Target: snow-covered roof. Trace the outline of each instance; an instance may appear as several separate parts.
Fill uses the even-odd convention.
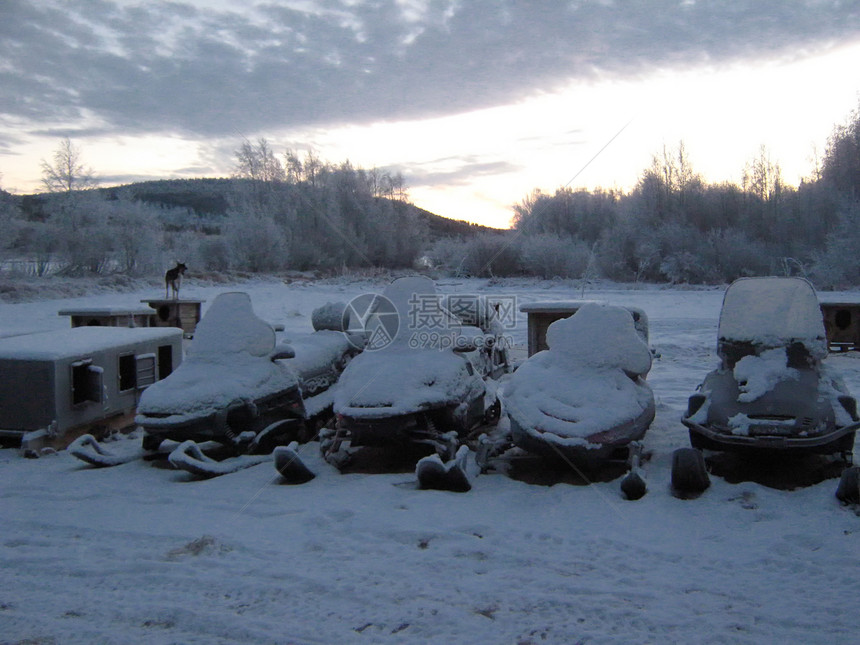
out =
[[[607,304],[600,301],[592,300],[558,300],[556,301],[547,301],[527,303],[520,306],[520,311],[524,313],[564,313],[569,312],[573,313],[586,304]],[[623,307],[632,313],[636,313],[643,317],[647,317],[647,314],[640,308],[632,306]]]
[[[814,289],[810,283],[803,278],[765,277],[761,278],[743,278],[736,281],[726,290],[720,317],[718,336],[720,340],[749,342],[761,347],[778,347],[790,342],[801,342],[817,355],[827,355],[826,337],[821,310]]]
[[[15,336],[0,339],[0,358],[22,360],[54,360],[84,356],[119,347],[130,346],[152,341],[170,341],[182,336],[182,331],[177,328],[133,328],[97,326],[99,327],[82,327]]]
[[[97,307],[83,307],[72,309],[65,309],[58,312],[59,316],[110,316],[133,315],[148,315],[157,313],[151,308],[135,308],[123,307],[99,306]]]

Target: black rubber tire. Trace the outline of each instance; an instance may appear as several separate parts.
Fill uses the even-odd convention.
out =
[[[694,448],[682,448],[674,451],[672,462],[671,482],[673,490],[682,495],[694,495],[702,493],[710,486],[710,481],[702,452]]]
[[[860,504],[860,466],[852,466],[844,470],[841,476],[835,495],[842,503],[849,504]]]

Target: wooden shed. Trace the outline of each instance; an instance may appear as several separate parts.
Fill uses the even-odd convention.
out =
[[[151,326],[158,327],[177,327],[183,330],[187,338],[192,336],[201,318],[201,310],[202,300],[188,299],[145,299],[140,301],[146,303],[155,311]]]
[[[820,303],[827,340],[830,351],[844,351],[860,349],[860,302],[836,301],[821,301]]]
[[[79,434],[117,428],[131,423],[141,391],[154,382],[168,376],[182,360],[182,332],[178,329],[103,327],[86,326],[62,330],[36,333],[0,339],[0,437],[9,440],[20,440],[23,448],[64,447]]]
[[[125,307],[84,307],[82,308],[60,310],[57,315],[70,317],[71,327],[94,326],[121,327],[147,327],[154,326],[153,323],[156,312],[153,308],[142,308],[132,309]]]
[[[548,327],[557,320],[569,317],[576,313],[582,305],[595,301],[579,300],[572,301],[559,301],[531,303],[520,306],[520,311],[527,314],[528,336],[528,355],[531,356],[540,351],[547,349],[546,335]],[[648,318],[644,311],[635,307],[624,307],[631,312],[636,329],[647,345],[649,342]]]

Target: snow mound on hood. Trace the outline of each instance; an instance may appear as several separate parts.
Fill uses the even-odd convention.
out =
[[[399,328],[390,343],[381,349],[363,352],[347,366],[335,387],[334,408],[336,413],[357,417],[397,416],[467,402],[480,395],[484,388],[482,379],[474,374],[465,358],[448,349],[427,348],[415,343],[415,334],[424,332],[458,336],[462,331],[459,320],[443,306],[433,281],[423,276],[398,278],[385,288],[382,295],[394,305],[399,319]]]
[[[330,330],[340,332],[345,331],[344,320],[347,307],[346,303],[342,302],[327,302],[326,304],[313,310],[312,315],[312,326],[315,331]]]
[[[170,376],[149,386],[142,394],[138,408],[140,414],[169,414],[183,416],[195,416],[223,409],[238,400],[252,401],[298,385],[294,371],[279,361],[274,363],[269,357],[275,345],[275,334],[271,326],[254,314],[249,295],[239,292],[219,294],[198,325],[187,357]]]
[[[295,358],[284,359],[285,363],[294,369],[300,376],[311,375],[332,367],[347,354],[351,346],[345,333],[337,331],[323,329],[322,330],[291,337],[286,344],[295,351]]]
[[[510,378],[502,391],[507,413],[528,433],[566,445],[588,445],[586,437],[636,419],[653,403],[653,394],[646,384],[627,375],[645,375],[651,367],[651,352],[636,331],[629,311],[620,307],[588,303],[571,317],[554,322],[548,329],[547,340],[550,349],[530,357]],[[550,433],[554,439],[542,433]]]
[[[820,305],[812,285],[804,279],[795,278],[765,277],[761,278],[744,278],[736,281],[729,286],[725,294],[720,318],[718,335],[720,340],[748,342],[761,347],[779,347],[794,342],[802,342],[816,358],[821,358],[827,355],[826,337]]]
[[[738,402],[752,402],[769,392],[779,383],[786,380],[799,378],[798,370],[787,366],[787,356],[784,348],[776,348],[762,352],[760,355],[749,355],[744,357],[736,363],[733,372],[734,377],[738,384],[739,390]]]
[[[334,409],[336,413],[356,417],[366,416],[376,418],[402,415],[471,401],[483,392],[483,381],[471,372],[465,359],[451,351],[409,349],[398,344],[373,352],[366,352],[356,357],[346,368],[335,386]]]

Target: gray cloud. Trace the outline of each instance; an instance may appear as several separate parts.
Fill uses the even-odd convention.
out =
[[[506,103],[580,79],[643,74],[660,66],[685,68],[704,63],[718,64],[766,56],[791,56],[859,38],[860,12],[855,3],[828,0],[786,3],[781,0],[639,0],[588,2],[469,0],[429,0],[405,11],[392,0],[356,3],[325,0],[312,11],[297,10],[284,3],[259,3],[251,9],[228,11],[204,8],[202,2],[155,2],[137,5],[107,0],[5,0],[0,7],[0,121],[31,123],[33,130],[56,131],[61,124],[80,123],[82,128],[135,134],[158,132],[200,136],[243,136],[278,128],[433,116]],[[12,135],[0,135],[0,149],[13,143]]]
[[[464,185],[480,176],[495,175],[516,172],[522,170],[522,166],[503,160],[494,161],[484,160],[472,155],[460,157],[451,157],[426,163],[408,164],[398,169],[408,175],[410,186],[460,185]],[[432,170],[432,168],[439,165],[451,166],[451,170]]]

